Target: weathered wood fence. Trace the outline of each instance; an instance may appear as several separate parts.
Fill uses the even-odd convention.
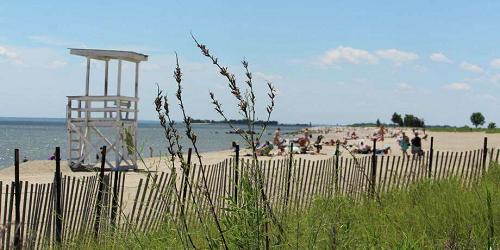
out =
[[[407,189],[411,184],[425,179],[438,180],[450,178],[457,178],[467,187],[478,181],[489,168],[491,162],[498,162],[500,150],[487,147],[486,139],[482,149],[460,152],[441,152],[431,149],[421,156],[393,156],[365,155],[361,157],[340,156],[338,153],[328,159],[311,161],[300,158],[272,159],[255,162],[247,158],[240,158],[237,150],[236,155],[217,164],[202,166],[190,163],[188,171],[158,172],[149,172],[140,178],[132,190],[127,189],[126,172],[104,172],[105,148],[103,153],[101,171],[95,176],[76,177],[72,176],[62,176],[60,172],[58,148],[56,152],[56,170],[53,183],[29,183],[22,180],[19,175],[19,151],[16,149],[15,172],[15,181],[10,183],[0,183],[0,233],[1,249],[16,248],[24,248],[33,249],[53,247],[59,242],[67,243],[117,232],[126,232],[130,230],[151,231],[158,229],[167,214],[185,213],[188,217],[193,218],[201,213],[208,213],[208,201],[202,187],[203,173],[206,179],[209,196],[218,213],[224,213],[230,202],[238,202],[239,184],[242,177],[252,166],[258,166],[261,171],[264,190],[273,208],[280,211],[305,209],[311,206],[314,197],[332,197],[342,195],[358,200],[385,193],[393,189]]]

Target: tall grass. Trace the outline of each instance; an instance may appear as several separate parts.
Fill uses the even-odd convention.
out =
[[[495,133],[500,133],[500,128],[491,128],[493,129],[487,128],[481,128],[463,127],[430,127],[426,129],[427,131],[436,132],[482,132],[494,134]]]
[[[355,203],[349,199],[343,197],[330,200],[316,200],[313,207],[303,216],[291,217],[287,225],[299,225],[299,229],[293,228],[287,232],[291,235],[297,232],[303,232],[295,238],[298,248],[321,247],[332,247],[351,248],[413,248],[484,249],[490,247],[494,249],[498,247],[500,220],[500,167],[496,164],[481,182],[470,189],[463,188],[458,180],[450,180],[438,182],[424,182],[416,184],[407,191],[395,191],[381,197],[380,203],[373,200],[366,200],[362,203]]]
[[[311,208],[282,215],[286,241],[280,242],[271,240],[271,247],[303,249],[317,248],[322,249],[330,248],[355,249],[375,248],[386,249],[426,249],[430,248],[447,249],[497,249],[500,245],[500,165],[493,165],[480,182],[469,188],[463,187],[458,180],[445,180],[437,182],[427,181],[415,184],[407,191],[394,191],[382,196],[379,201],[367,199],[361,202],[355,202],[347,197],[338,197],[331,199],[316,199]],[[87,249],[99,247],[124,249],[145,248],[151,249],[182,248],[182,243],[177,234],[172,222],[166,221],[157,233],[139,233],[136,239],[124,234],[106,238],[98,244],[94,243],[78,246]],[[230,249],[239,248],[256,248],[260,245],[252,243],[247,231],[257,232],[256,228],[246,228],[242,226],[225,231]],[[193,238],[198,247],[205,248],[209,246],[203,244],[204,227],[193,225],[191,229]],[[242,221],[253,217],[253,215],[243,215]],[[216,229],[212,224],[210,228],[215,235]],[[277,235],[270,231],[269,235]],[[223,223],[226,218],[222,216]]]

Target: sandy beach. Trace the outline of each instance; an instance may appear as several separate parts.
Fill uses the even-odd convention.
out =
[[[430,138],[434,136],[434,151],[463,151],[479,149],[483,147],[483,141],[484,137],[488,137],[488,148],[500,148],[500,134],[488,134],[481,132],[427,132],[428,136],[427,140],[422,140],[422,145],[424,150],[428,150],[430,145]],[[20,172],[22,181],[45,183],[52,181],[55,168],[55,162],[46,160],[33,160],[21,164]],[[347,134],[347,132],[355,132],[361,138],[357,140],[348,140],[346,145],[353,145],[347,148],[355,148],[359,140],[363,140],[369,145],[373,145],[369,138],[365,138],[376,132],[377,128],[314,128],[310,129],[313,136],[312,144],[316,138],[320,134],[324,136],[323,142],[340,139],[341,141]],[[154,157],[145,159],[139,165],[139,170],[162,171],[170,172],[165,162],[165,158]],[[235,155],[231,150],[225,150],[222,151],[202,153],[203,164],[209,165],[217,163]],[[391,149],[390,155],[402,155],[401,151],[397,142],[397,138],[390,138],[391,133],[397,133],[400,129],[389,129],[384,141],[377,142],[377,147],[389,146]],[[323,148],[320,154],[297,154],[293,157],[300,158],[311,160],[320,160],[328,158],[335,154],[335,146],[331,146],[323,144]],[[92,172],[73,172],[68,166],[66,161],[62,161],[61,168],[63,175],[72,176],[87,176],[97,174]],[[12,181],[14,178],[14,168],[11,166],[0,170],[0,181]],[[128,180],[127,183],[132,185],[133,181],[145,177],[144,171],[136,172],[131,171],[127,175]],[[277,160],[285,156],[264,156],[259,159],[267,160],[272,158]],[[283,135],[288,139],[301,136],[301,134],[295,135]],[[243,157],[249,151],[246,149],[242,149],[241,156]],[[410,130],[406,130],[407,134],[412,138],[412,134]],[[342,155],[346,156],[350,155],[342,149]],[[193,163],[198,163],[197,159],[193,156]],[[272,152],[276,153],[276,149]]]

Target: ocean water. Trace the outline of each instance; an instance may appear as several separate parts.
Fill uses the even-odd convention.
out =
[[[54,151],[55,147],[61,147],[62,159],[66,159],[67,136],[65,120],[63,119],[5,118],[0,118],[0,168],[10,166],[14,164],[14,149],[20,149],[20,157],[22,160],[25,156],[28,160],[43,160],[48,158]],[[226,134],[230,129],[228,125],[224,124],[193,124],[193,130],[198,135],[197,144],[199,149],[203,152],[222,150],[230,148],[232,141],[236,141],[243,145],[243,141],[239,135],[231,134]],[[166,140],[163,135],[163,130],[158,122],[149,121],[151,122],[139,122],[138,137],[138,147],[144,156],[150,156],[149,146],[153,148],[153,155],[165,154],[167,151]],[[302,127],[287,125],[280,125],[283,134],[300,129]],[[271,140],[273,132],[277,127],[271,125],[265,132],[262,140]],[[183,144],[186,151],[190,144],[183,138]],[[184,131],[184,127],[180,123],[178,126],[179,131]]]

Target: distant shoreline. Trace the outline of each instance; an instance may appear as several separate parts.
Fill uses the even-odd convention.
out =
[[[32,117],[0,117],[0,124],[33,124],[33,123],[46,125],[55,124],[62,124],[66,123],[66,118],[54,118]],[[294,123],[282,123],[275,121],[269,121],[268,126],[287,126],[308,127],[319,126],[316,124]],[[193,124],[227,124],[227,121],[206,120],[198,119],[193,119]],[[139,125],[152,125],[159,124],[159,122],[155,120],[139,120]],[[245,120],[231,120],[231,123],[238,125],[247,124]],[[257,121],[254,125],[260,125],[264,124],[264,121]],[[182,124],[184,121],[175,121],[176,124]],[[320,125],[323,126],[335,126],[333,125]]]

